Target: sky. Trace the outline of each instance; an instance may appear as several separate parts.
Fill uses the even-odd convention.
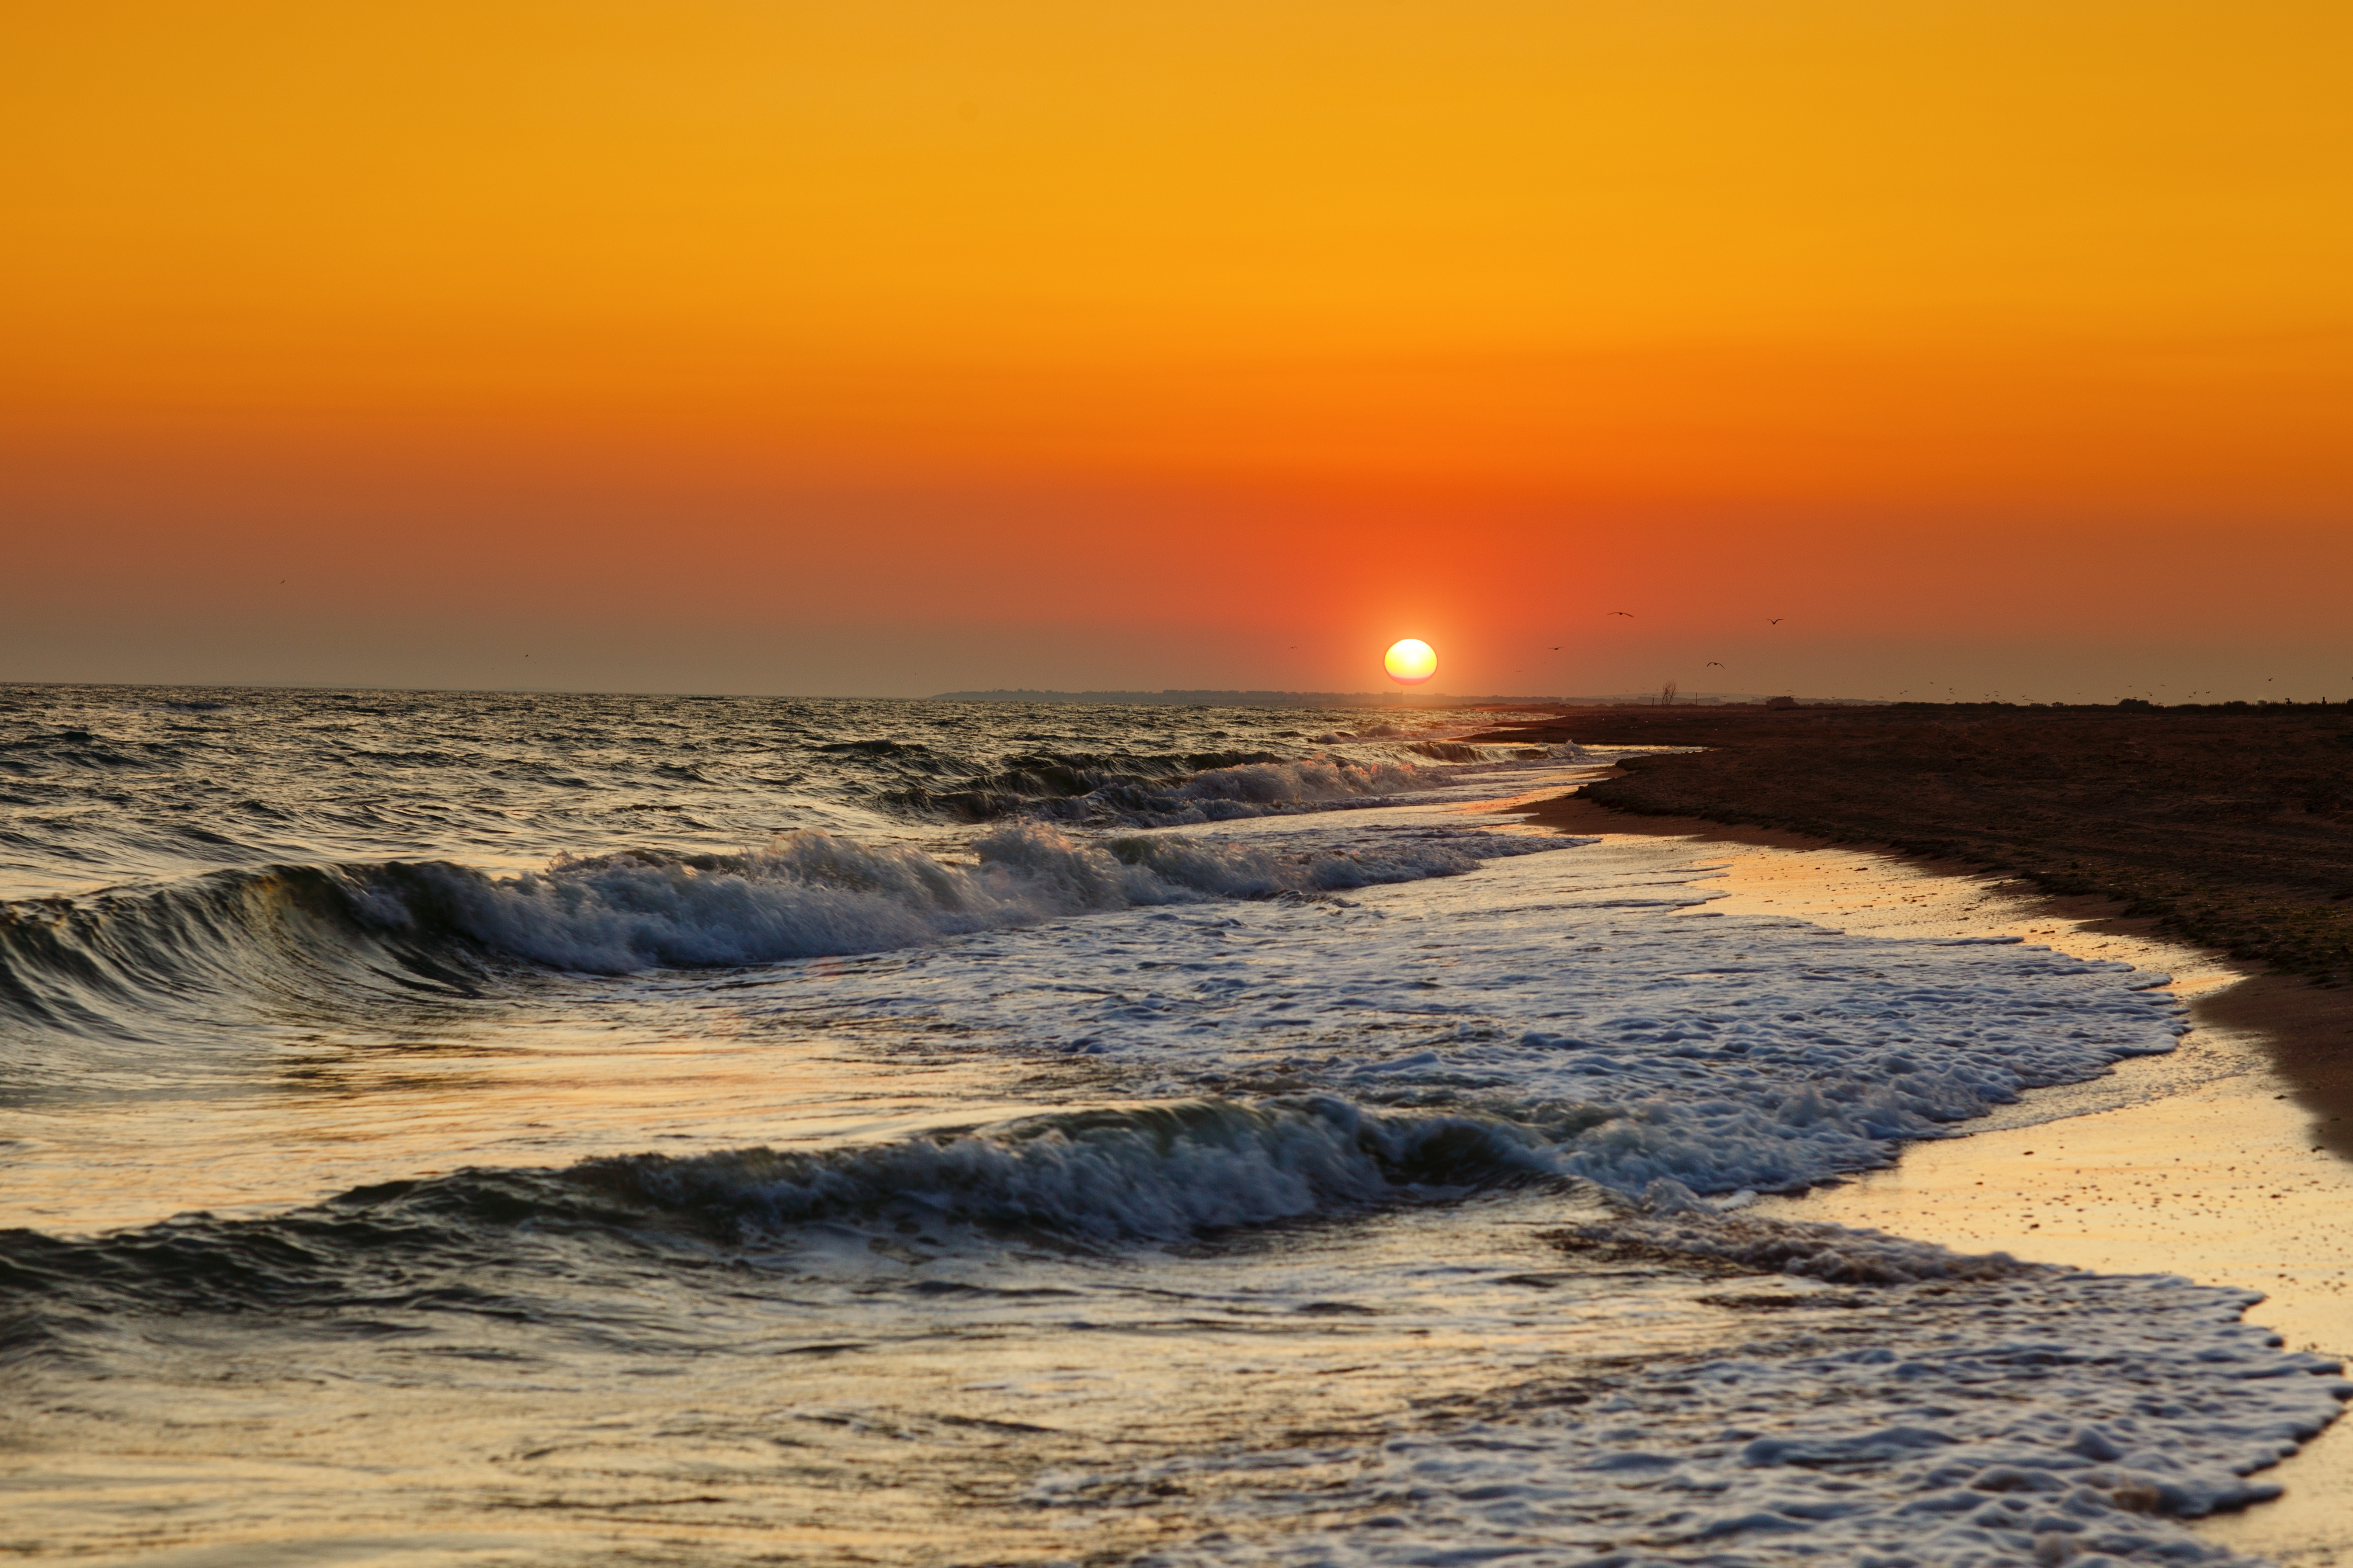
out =
[[[80,0],[0,20],[0,680],[184,681],[876,695],[1003,687],[1373,689],[1396,637],[1436,646],[1439,690],[1542,695],[1654,689],[2064,700],[2353,697],[2353,6],[1724,0],[939,5],[902,0],[141,5]]]

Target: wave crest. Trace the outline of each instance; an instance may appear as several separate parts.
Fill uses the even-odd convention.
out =
[[[575,1238],[767,1249],[820,1227],[922,1238],[935,1247],[1013,1232],[1078,1247],[1181,1242],[1220,1230],[1449,1196],[1546,1177],[1546,1130],[1476,1117],[1377,1111],[1330,1097],[1279,1101],[1199,1100],[1055,1113],[862,1147],[794,1152],[755,1148],[683,1157],[643,1154],[596,1159],[560,1170],[477,1169],[358,1188],[314,1206],[265,1218],[223,1219],[202,1214],[90,1238],[62,1239],[26,1230],[0,1231],[0,1350],[48,1343],[80,1307],[105,1315],[131,1304],[185,1310],[321,1309],[391,1300],[496,1306],[478,1294],[485,1259]]]
[[[786,834],[748,856],[679,858],[639,852],[557,861],[545,871],[502,879],[443,863],[361,872],[367,916],[385,927],[407,927],[427,918],[500,952],[563,969],[617,974],[654,967],[732,966],[886,949],[1086,912],[1228,898],[1314,896],[1345,889],[1459,874],[1496,855],[1564,847],[1563,841],[1504,839],[1480,834],[1404,838],[1376,850],[1292,849],[1172,837],[1080,837],[1046,824],[1021,821],[998,827],[974,843],[977,865],[945,863],[908,847],[868,843],[815,831]]]
[[[1437,1196],[1554,1174],[1547,1139],[1540,1129],[1487,1118],[1377,1111],[1335,1097],[1284,1101],[1194,1100],[1034,1117],[996,1126],[845,1151],[802,1152],[757,1148],[685,1158],[643,1155],[587,1163],[566,1173],[567,1180],[722,1224],[729,1233],[787,1230],[814,1223],[909,1215],[948,1224],[1031,1227],[1068,1238],[1105,1242],[1182,1240],[1210,1230],[1303,1217],[1412,1196]]]
[[[975,842],[976,863],[945,862],[914,848],[810,831],[784,834],[759,851],[733,856],[675,856],[643,850],[555,860],[545,870],[505,878],[448,862],[394,862],[221,872],[153,891],[0,905],[0,1016],[89,1036],[142,1038],[156,1013],[232,994],[266,1004],[322,1003],[347,992],[365,1004],[387,991],[471,994],[489,978],[483,961],[498,957],[560,970],[619,974],[659,967],[726,967],[892,949],[1095,911],[1233,898],[1317,897],[1349,889],[1469,872],[1484,858],[1570,847],[1573,841],[1504,837],[1471,831],[1396,834],[1365,849],[1234,843],[1173,835],[1078,836],[1039,822],[1003,824]]]
[[[1155,826],[1183,826],[1308,811],[1340,805],[1367,805],[1396,795],[1437,787],[1445,776],[1409,763],[1325,756],[1291,761],[1261,752],[1159,759],[1052,756],[1018,759],[997,773],[974,777],[953,788],[914,787],[887,794],[889,803],[978,822],[1019,814],[1064,821]],[[1453,747],[1422,752],[1456,761],[1479,760],[1470,748]]]

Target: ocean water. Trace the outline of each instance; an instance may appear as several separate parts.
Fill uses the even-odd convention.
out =
[[[2165,1277],[2109,1278],[1747,1214],[1747,1200],[1879,1164],[2023,1094],[2169,1049],[2185,1025],[2160,976],[2016,943],[1887,941],[1710,910],[1710,862],[1674,841],[1561,837],[1486,807],[1591,778],[1612,752],[1472,745],[1482,716],[600,697],[12,688],[0,707],[0,1551],[37,1561],[174,1564],[1002,1563],[1947,1563],[2229,1561],[2184,1521],[2276,1494],[2263,1471],[2334,1418],[2353,1384],[2239,1319],[2250,1297]]]

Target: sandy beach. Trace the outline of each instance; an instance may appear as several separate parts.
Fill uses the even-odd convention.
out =
[[[1722,870],[1716,911],[1795,917],[1858,934],[1932,939],[2010,937],[2080,956],[2122,961],[2168,974],[2192,1026],[2172,1055],[2134,1060],[2091,1082],[2036,1091],[1943,1141],[1908,1145],[1894,1167],[1759,1204],[1759,1213],[1875,1228],[1971,1253],[1995,1252],[2111,1273],[2169,1273],[2263,1293],[2247,1315],[2294,1346],[2336,1356],[2353,1352],[2353,1173],[2332,1080],[2310,1070],[2344,1032],[2347,995],[2168,936],[2157,915],[2123,916],[2120,900],[2046,893],[2028,881],[1949,860],[1836,844],[1783,829],[1626,814],[1582,798],[1582,791],[1504,808],[1566,832],[1683,838]],[[2200,1531],[2233,1548],[2295,1564],[2330,1564],[2353,1555],[2353,1423],[2341,1423],[2278,1468],[2281,1500],[2202,1522]]]

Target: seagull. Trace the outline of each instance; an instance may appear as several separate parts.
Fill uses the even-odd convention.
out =
[[[1768,618],[1768,625],[1778,626],[1780,622],[1781,617]]]
[[[1561,651],[1561,648],[1559,645],[1556,645],[1551,647],[1551,651]]]
[[[1633,618],[1630,613],[1620,610],[1611,613],[1612,615],[1628,618]]]
[[[1721,661],[1707,661],[1705,668],[1723,668]]]

